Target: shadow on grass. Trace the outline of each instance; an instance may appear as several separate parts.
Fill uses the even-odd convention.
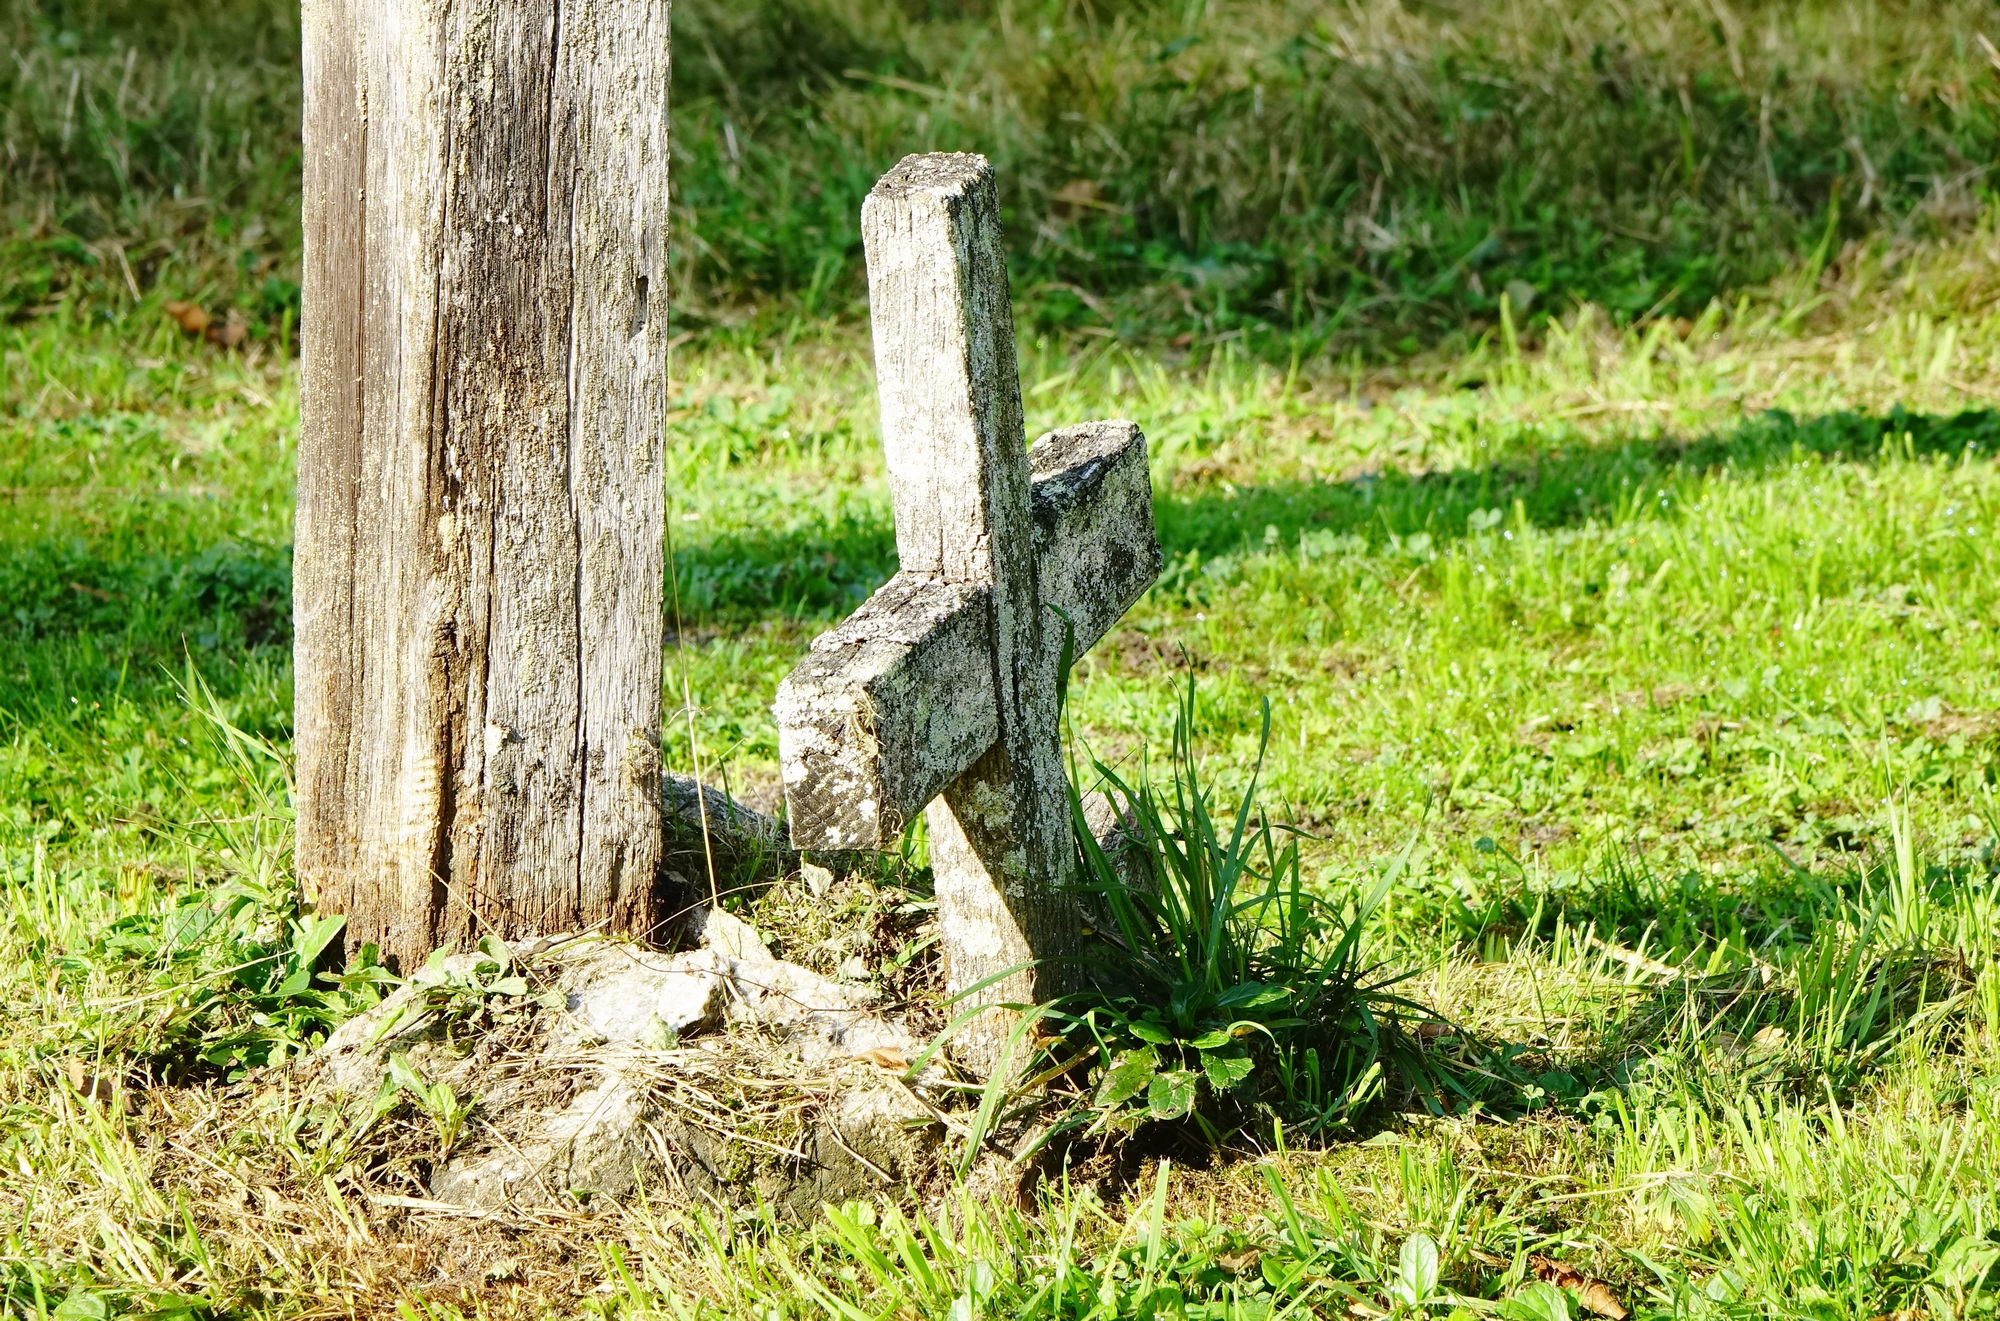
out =
[[[1880,461],[1888,457],[2000,455],[2000,411],[1976,410],[1949,416],[1907,412],[1899,407],[1880,414],[1844,411],[1801,420],[1779,410],[1758,414],[1731,428],[1692,438],[1668,437],[1613,445],[1567,447],[1485,465],[1411,476],[1394,470],[1342,482],[1288,482],[1216,492],[1159,493],[1160,538],[1169,555],[1194,550],[1207,557],[1263,543],[1267,528],[1276,528],[1280,545],[1296,546],[1302,533],[1316,529],[1368,538],[1371,543],[1426,533],[1437,544],[1463,539],[1475,511],[1510,508],[1517,499],[1531,527],[1568,527],[1630,515],[1639,500],[1655,498],[1666,483],[1723,470],[1753,478],[1800,461]]]
[[[31,720],[36,712],[62,712],[114,693],[153,688],[192,661],[227,690],[232,672],[254,659],[288,658],[291,636],[291,557],[289,548],[223,540],[193,551],[149,551],[118,539],[0,543],[0,713]]]
[[[1985,410],[1942,416],[1893,410],[1882,414],[1843,412],[1802,420],[1780,412],[1760,414],[1727,431],[1602,447],[1573,447],[1473,468],[1411,476],[1396,472],[1333,483],[1287,482],[1223,491],[1158,492],[1160,540],[1170,557],[1193,551],[1208,557],[1263,544],[1269,527],[1287,547],[1309,530],[1365,537],[1372,543],[1424,533],[1441,543],[1463,538],[1474,511],[1520,505],[1530,525],[1551,529],[1630,513],[1644,491],[1657,492],[1664,483],[1721,469],[1752,477],[1803,460],[1878,460],[1886,456],[2000,454],[2000,412]],[[0,639],[14,646],[61,635],[117,635],[159,649],[289,644],[290,550],[223,541],[190,554],[112,554],[81,539],[0,546]],[[888,517],[849,512],[832,522],[800,524],[786,530],[732,535],[676,546],[676,577],[683,617],[690,624],[748,623],[771,618],[831,621],[847,613],[895,570],[894,533]]]
[[[1517,499],[1530,526],[1553,529],[1624,516],[1670,481],[1726,469],[1750,478],[1801,461],[1878,461],[1889,456],[2000,454],[2000,411],[1978,410],[1945,417],[1895,409],[1882,413],[1840,412],[1802,420],[1776,410],[1752,417],[1731,428],[1690,439],[1673,437],[1601,447],[1568,447],[1477,467],[1412,476],[1393,471],[1341,482],[1289,482],[1222,490],[1156,491],[1160,539],[1170,559],[1193,551],[1205,557],[1261,546],[1273,527],[1280,545],[1295,546],[1308,530],[1363,537],[1374,543],[1423,533],[1439,543],[1462,539],[1476,510],[1509,509]],[[681,606],[690,622],[744,622],[771,617],[833,619],[847,613],[895,570],[894,536],[888,519],[846,516],[836,524],[806,525],[780,533],[725,537],[677,549]]]
[[[873,517],[848,511],[832,522],[799,524],[781,531],[733,534],[691,544],[684,541],[675,547],[674,562],[680,609],[687,623],[750,622],[767,618],[835,619],[849,612],[894,572],[896,565],[894,530],[887,516]]]

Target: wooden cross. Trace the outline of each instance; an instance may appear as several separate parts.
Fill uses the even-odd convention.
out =
[[[794,845],[817,850],[883,849],[926,806],[948,984],[956,993],[1018,966],[980,994],[987,1003],[1044,1001],[1075,983],[1082,922],[1069,892],[1076,866],[1058,731],[1058,663],[1068,620],[1078,655],[1101,637],[1156,578],[1160,567],[1144,438],[1131,422],[1096,422],[1060,430],[1026,447],[995,181],[983,156],[938,154],[907,157],[874,187],[863,210],[879,394],[901,569],[844,624],[817,639],[777,693],[780,753]],[[1003,1016],[987,1015],[955,1044],[964,1058],[994,1065],[1008,1029]]]

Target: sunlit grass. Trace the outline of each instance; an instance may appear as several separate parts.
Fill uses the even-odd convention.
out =
[[[1941,143],[1984,160],[1994,85],[1976,14],[1959,5],[1506,7],[1527,20],[1487,41],[1451,7],[1072,5],[1066,62],[1020,4],[915,15],[832,3],[683,7],[683,306],[668,473],[679,607],[666,664],[690,663],[701,762],[766,807],[778,802],[770,696],[789,665],[895,567],[865,336],[856,319],[851,192],[901,150],[989,131],[1010,184],[1029,430],[1123,414],[1148,432],[1167,569],[1159,585],[1077,669],[1070,708],[1085,748],[1129,775],[1164,765],[1179,674],[1195,672],[1204,778],[1240,790],[1272,701],[1263,804],[1301,837],[1306,880],[1336,905],[1396,876],[1365,930],[1366,956],[1415,973],[1400,988],[1506,1055],[1506,1106],[1443,1115],[1374,1108],[1332,1142],[1286,1133],[1218,1157],[1196,1139],[1046,1183],[1019,1205],[976,1181],[935,1207],[858,1206],[808,1228],[750,1206],[705,1217],[634,1205],[525,1236],[367,1203],[341,1177],[348,1132],[269,1074],[223,1090],[252,1053],[310,1043],[314,1015],[258,997],[226,960],[296,947],[281,764],[234,757],[217,721],[283,746],[290,732],[289,551],[295,403],[290,10],[167,8],[145,31],[121,5],[6,11],[25,53],[4,76],[8,239],[0,269],[0,1310],[25,1316],[232,1315],[927,1317],[1573,1315],[1594,1280],[1642,1317],[1949,1317],[1992,1313],[1983,1283],[2000,1254],[2000,890],[2000,636],[2000,227]],[[1625,265],[1589,272],[1523,203],[1502,157],[1586,102],[1594,115],[1540,180],[1570,188],[1615,148],[1652,173],[1591,218],[1627,226]],[[1493,110],[1460,163],[1427,157],[1437,121],[1497,73],[1545,57],[1548,86]],[[172,296],[251,317],[248,350],[224,354],[163,315]],[[163,924],[209,893],[232,895],[234,927],[194,953],[159,944]],[[1292,169],[1372,125],[1382,155],[1322,172],[1331,193],[1271,198]],[[1300,135],[1250,159],[1240,150],[1261,76]],[[1329,80],[1386,94],[1322,124],[1276,98]],[[1339,252],[1284,304],[1255,281],[1336,233]],[[1073,77],[1112,134],[1035,135]],[[1593,43],[1617,38],[1632,120],[1598,102]],[[1338,190],[1387,161],[1404,193]],[[1323,45],[1281,69],[1290,23]],[[1132,205],[1151,186],[1193,229]],[[932,94],[970,50],[988,64]],[[1172,155],[1194,122],[1213,145]],[[677,716],[668,761],[692,765]]]

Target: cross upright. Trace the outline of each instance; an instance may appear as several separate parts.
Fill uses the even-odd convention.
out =
[[[1156,578],[1160,566],[1144,437],[1130,421],[1095,422],[1060,430],[1026,446],[996,188],[989,164],[978,155],[908,156],[874,187],[862,210],[878,384],[900,571],[842,625],[820,637],[777,692],[781,761],[794,845],[828,851],[887,848],[920,809],[927,819],[948,985],[955,994],[996,978],[977,997],[987,1003],[1044,1001],[1074,985],[1083,927],[1072,894],[1074,848],[1058,731],[1058,665],[1068,627],[1078,656],[1100,638]],[[997,1064],[1009,1025],[992,1013],[969,1025],[953,1047],[971,1064]]]

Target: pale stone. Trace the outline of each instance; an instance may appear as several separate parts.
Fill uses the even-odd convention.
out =
[[[767,1177],[760,1191],[766,1200],[781,1206],[801,1220],[816,1216],[822,1206],[906,1190],[933,1166],[940,1142],[938,1128],[930,1114],[907,1089],[887,1081],[865,1081],[844,1090],[807,1141],[808,1165],[802,1176],[783,1181]]]
[[[431,1179],[430,1192],[435,1201],[488,1212],[510,1202],[531,1205],[557,1204],[597,1196],[621,1199],[660,1170],[660,1161],[646,1130],[661,1117],[638,1080],[617,1071],[607,1071],[597,1085],[583,1092],[544,1125],[547,1141],[478,1158],[447,1161]]]
[[[570,1016],[588,1033],[604,1041],[661,1049],[722,1026],[730,1005],[730,962],[710,948],[667,957],[637,946],[606,942],[598,945],[567,970],[562,980]]]
[[[753,926],[724,910],[704,905],[695,909],[688,919],[688,932],[691,937],[700,940],[705,947],[730,960],[764,961],[770,958],[768,949]]]
[[[568,1009],[538,1017],[533,1053],[517,1066],[581,1070],[592,1080],[564,1104],[529,1121],[526,1134],[493,1151],[451,1157],[432,1176],[432,1199],[466,1209],[575,1204],[581,1195],[620,1199],[663,1177],[724,1201],[739,1201],[752,1190],[715,1181],[704,1152],[714,1139],[679,1121],[655,1100],[649,1077],[708,1034],[732,1025],[764,1033],[802,1062],[838,1080],[821,1122],[806,1133],[802,1164],[767,1174],[758,1192],[799,1215],[815,1214],[822,1200],[841,1201],[917,1175],[938,1142],[933,1117],[910,1087],[881,1070],[883,1062],[915,1060],[925,1044],[903,1024],[882,1014],[876,991],[831,980],[773,957],[752,925],[725,912],[701,911],[691,925],[705,943],[697,950],[671,956],[628,943],[587,938],[516,950],[515,963],[554,969]],[[340,1027],[299,1069],[304,1082],[358,1102],[377,1093],[391,1054],[405,1054],[423,1077],[477,1095],[479,1058],[452,1046],[439,1015],[424,1008],[425,985],[410,985]],[[464,953],[447,959],[426,981],[471,970],[484,955]],[[668,1168],[679,1151],[690,1163]],[[913,1085],[925,1088],[935,1066]]]

